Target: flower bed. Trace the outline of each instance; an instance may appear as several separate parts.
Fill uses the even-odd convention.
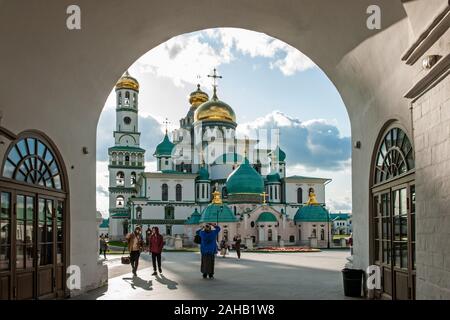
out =
[[[245,251],[252,252],[265,252],[274,253],[278,252],[282,253],[299,252],[320,252],[320,249],[311,248],[303,247],[276,247],[270,246],[268,247],[264,247],[256,248],[251,250],[247,250]]]

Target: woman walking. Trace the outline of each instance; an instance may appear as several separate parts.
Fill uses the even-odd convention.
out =
[[[201,239],[200,247],[201,255],[201,273],[205,279],[209,276],[210,280],[214,278],[214,266],[215,256],[217,253],[217,246],[216,239],[221,229],[218,225],[206,224],[202,229],[197,231],[197,233]]]
[[[132,270],[133,276],[137,276],[137,271],[139,263],[140,252],[142,251],[143,243],[143,241],[141,233],[141,229],[138,225],[134,231],[135,232],[129,233],[126,237],[126,239],[128,243],[128,249],[130,253],[130,259]]]
[[[221,248],[220,254],[221,254],[224,259],[227,253],[228,246],[228,242],[227,237],[224,236],[220,244],[220,250]]]

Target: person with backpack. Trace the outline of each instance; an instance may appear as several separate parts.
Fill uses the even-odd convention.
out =
[[[221,229],[218,225],[214,224],[207,224],[202,228],[195,233],[200,237],[201,264],[201,272],[205,280],[209,276],[210,280],[214,278],[214,266],[215,256],[218,250],[217,245],[216,239]]]
[[[157,267],[158,265],[158,270],[160,274],[162,273],[161,262],[161,255],[164,244],[163,236],[159,233],[159,228],[155,226],[155,227],[152,228],[152,232],[150,237],[149,240],[149,252],[151,253],[152,257],[153,269],[154,271],[152,275],[157,275]]]

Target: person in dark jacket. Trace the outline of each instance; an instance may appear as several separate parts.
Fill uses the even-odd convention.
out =
[[[151,253],[152,257],[153,269],[154,271],[152,275],[157,275],[157,264],[159,273],[162,273],[161,262],[161,255],[164,244],[163,236],[159,233],[159,228],[155,226],[155,227],[152,228],[152,233],[149,240],[149,252]]]
[[[241,237],[238,233],[234,238],[233,241],[234,239],[235,245],[235,249],[239,260],[241,256]]]
[[[217,236],[221,230],[219,226],[214,224],[207,224],[201,229],[196,232],[201,238],[200,248],[201,254],[201,273],[203,274],[203,278],[207,278],[208,275],[210,279],[214,279],[214,264],[215,256],[217,253],[217,241],[216,243]]]

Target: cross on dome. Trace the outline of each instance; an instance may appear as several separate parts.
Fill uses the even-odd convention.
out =
[[[217,71],[215,67],[213,70],[213,75],[209,75],[207,76],[213,78],[213,98],[217,98],[216,91],[217,93],[217,79],[221,79],[223,78],[222,76],[218,76],[216,71]]]

